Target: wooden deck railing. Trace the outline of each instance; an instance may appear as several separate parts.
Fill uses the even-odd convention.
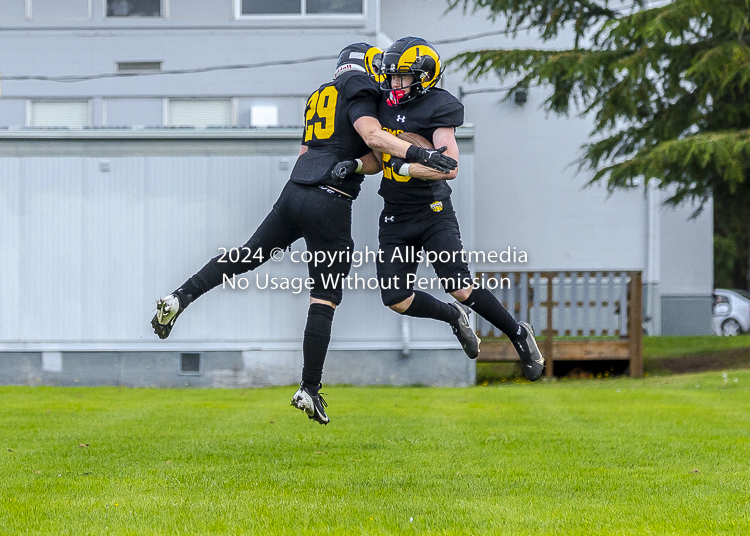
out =
[[[547,363],[544,375],[551,378],[555,361],[613,360],[628,360],[630,376],[637,377],[643,376],[642,339],[642,272],[602,271],[544,272],[480,272],[476,274],[492,291],[517,320],[524,320],[532,324],[537,335],[537,340]],[[502,341],[482,341],[479,361],[518,360],[517,354],[506,338]],[[500,337],[502,333],[478,316],[477,331],[480,337]],[[575,340],[559,340],[554,337],[573,336]]]

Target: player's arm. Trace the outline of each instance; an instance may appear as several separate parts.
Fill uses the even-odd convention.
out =
[[[456,167],[447,174],[439,172],[431,168],[415,163],[407,164],[397,161],[393,164],[395,172],[400,175],[406,175],[426,180],[450,180],[455,179],[458,173],[458,169],[459,151],[453,127],[442,127],[435,130],[433,137],[433,143],[435,147],[446,147],[444,154],[454,159],[457,163]]]
[[[363,116],[356,120],[353,125],[363,140],[369,147],[382,153],[387,153],[402,158],[406,158],[406,154],[411,144],[383,130],[379,120],[370,116]]]
[[[382,169],[382,165],[375,153],[371,151],[361,158],[362,163],[361,173],[366,175],[370,175],[379,173]]]
[[[440,151],[425,149],[405,141],[383,130],[379,120],[370,116],[362,116],[355,121],[353,125],[367,145],[374,150],[404,159],[408,162],[415,162],[447,174],[458,165],[456,161]]]
[[[338,162],[330,174],[334,180],[334,184],[338,184],[341,181],[348,175],[355,173],[366,175],[370,175],[378,173],[382,170],[382,164],[379,158],[372,150],[360,159],[348,160]]]

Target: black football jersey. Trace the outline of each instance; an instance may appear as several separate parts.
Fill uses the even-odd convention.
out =
[[[427,93],[394,107],[387,105],[387,92],[381,97],[378,109],[378,117],[384,130],[396,135],[402,132],[416,133],[432,141],[435,130],[442,127],[458,127],[464,123],[464,108],[460,101],[447,91],[439,88],[433,88]],[[387,204],[402,204],[409,205],[429,203],[446,199],[451,195],[451,189],[446,181],[434,181],[397,175],[385,166],[379,192]],[[390,155],[384,155],[384,165],[389,159]]]
[[[307,146],[308,150],[298,158],[291,174],[291,180],[296,183],[312,185],[317,184],[334,184],[330,173],[338,162],[362,157],[370,151],[355,129],[353,123],[362,116],[377,117],[377,103],[380,98],[380,92],[377,83],[365,74],[350,71],[323,85],[309,97],[305,110],[305,125],[302,144]],[[336,187],[355,198],[359,193],[364,176],[357,174],[347,176],[342,183]]]

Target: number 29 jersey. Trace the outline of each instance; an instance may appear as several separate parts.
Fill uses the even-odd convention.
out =
[[[383,129],[395,135],[405,132],[419,134],[432,142],[435,129],[443,127],[458,127],[464,123],[464,108],[460,101],[447,91],[439,88],[434,88],[425,94],[394,107],[388,105],[386,101],[387,94],[379,100],[378,117]],[[396,174],[387,164],[391,155],[383,154],[383,175],[379,192],[387,205],[403,205],[428,204],[446,199],[451,195],[451,189],[445,180],[425,180]]]
[[[362,157],[370,151],[353,126],[354,122],[361,117],[366,116],[377,118],[377,103],[380,98],[380,91],[375,81],[365,74],[353,72],[348,72],[323,85],[309,97],[305,110],[305,125],[302,144],[307,146],[308,150],[298,158],[291,174],[291,181],[300,184],[315,185],[334,184],[330,173],[338,162]],[[359,193],[364,176],[359,174],[351,174],[335,187],[356,198]]]

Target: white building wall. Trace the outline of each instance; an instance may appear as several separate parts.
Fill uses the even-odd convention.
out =
[[[237,126],[248,126],[252,104],[278,105],[280,125],[300,126],[305,99],[311,90],[330,78],[335,56],[344,45],[363,39],[383,46],[403,35],[419,35],[435,42],[445,60],[460,51],[488,47],[541,46],[534,35],[520,34],[516,40],[500,35],[447,43],[441,41],[502,29],[488,21],[484,13],[464,14],[459,10],[444,14],[447,4],[442,0],[404,2],[367,0],[364,18],[285,18],[235,19],[231,1],[168,0],[162,18],[105,18],[105,2],[91,1],[86,15],[80,13],[78,0],[66,0],[44,8],[35,0],[9,0],[0,7],[0,65],[1,79],[0,128],[19,129],[25,124],[29,102],[41,99],[90,99],[93,126],[155,126],[163,124],[169,98],[233,98]],[[575,161],[592,125],[584,119],[547,116],[540,108],[547,91],[534,87],[525,106],[500,101],[505,93],[466,94],[466,120],[476,128],[475,194],[473,202],[459,212],[466,248],[487,251],[514,247],[527,252],[529,263],[512,265],[483,264],[473,268],[510,270],[647,269],[655,254],[648,230],[655,228],[642,190],[609,194],[600,186],[583,189],[590,175],[575,173]],[[703,264],[711,263],[710,206],[705,219],[695,220],[701,239],[690,245],[700,252],[695,261],[669,264],[668,258],[676,257],[670,248],[689,227],[679,211],[665,217],[670,220],[659,235],[661,264],[658,279],[646,280],[653,290],[647,299],[660,300],[659,292],[706,297],[711,282]],[[253,64],[305,59],[301,63],[185,74],[106,78],[70,83],[37,80],[17,81],[12,76],[35,74],[50,76],[115,74],[118,61],[160,61],[165,70]],[[453,92],[498,88],[499,81],[491,78],[472,85],[463,81],[463,73],[447,70],[443,87]],[[38,163],[24,162],[32,180],[47,189]],[[458,178],[455,190],[459,196],[469,191]],[[98,162],[81,171],[82,177],[95,172]],[[61,161],[61,165],[76,167],[83,163]],[[378,207],[381,200],[374,195],[369,202]],[[48,217],[62,218],[56,207]],[[111,210],[122,210],[113,199]]]
[[[115,144],[106,146],[75,139],[75,133],[60,133],[32,155],[12,156],[16,147],[31,145],[35,140],[0,136],[0,198],[2,204],[0,264],[0,350],[43,349],[160,349],[189,346],[207,349],[299,348],[308,306],[308,291],[262,289],[266,277],[307,278],[306,264],[293,261],[289,251],[282,262],[270,262],[246,276],[246,289],[218,288],[193,303],[167,342],[157,341],[149,325],[156,299],[174,290],[224,248],[241,247],[267,215],[284,186],[296,157],[298,130],[279,131],[274,139],[258,139],[259,133],[212,132],[213,144],[209,150],[206,140],[161,140],[149,134],[109,132]],[[360,287],[346,291],[334,325],[332,349],[401,349],[402,343],[401,318],[382,305],[379,290]],[[353,233],[356,251],[377,251],[377,224],[382,204],[377,193],[378,178],[370,178],[355,205]],[[411,326],[412,348],[458,348],[457,342],[445,324],[416,319]],[[471,214],[473,157],[467,150],[462,165],[462,186],[453,200],[459,213]],[[376,277],[373,259],[352,270],[351,276],[366,280]],[[466,219],[467,247],[471,247],[471,217]],[[420,276],[434,280],[434,271],[421,267]],[[148,142],[149,155],[139,154],[139,142]],[[298,256],[306,248],[300,239],[292,249]],[[460,142],[470,147],[471,132],[464,132]],[[247,147],[230,145],[224,134]]]

